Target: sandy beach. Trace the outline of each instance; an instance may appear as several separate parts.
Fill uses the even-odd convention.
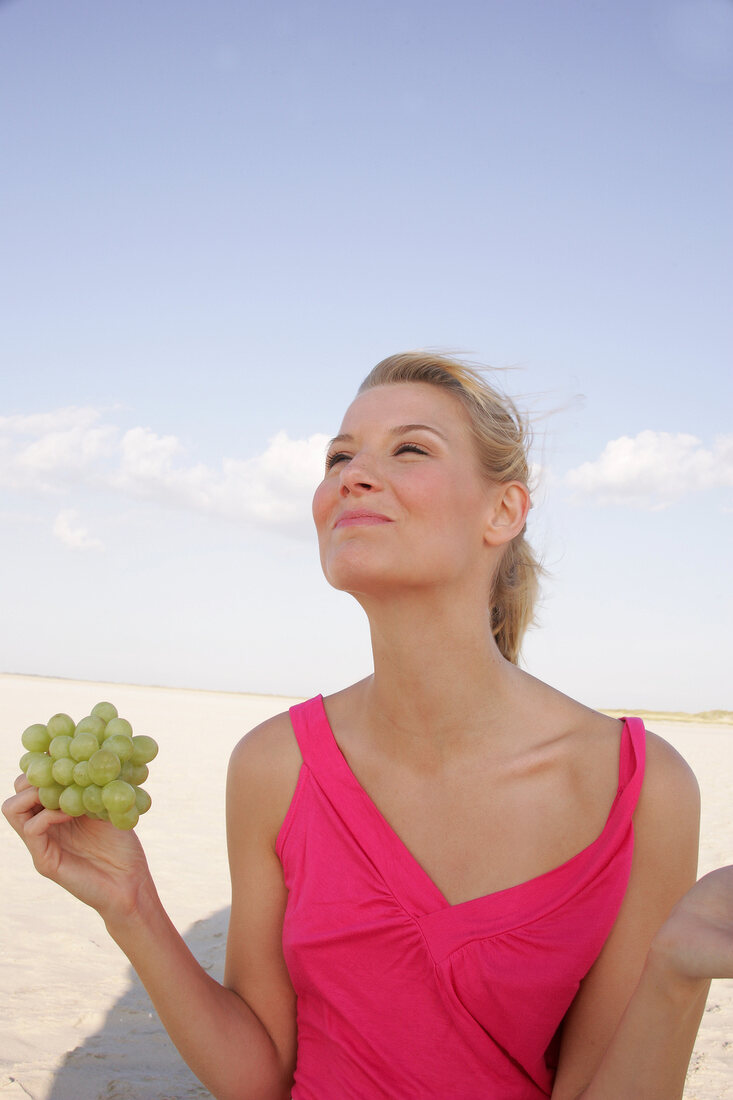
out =
[[[48,1100],[185,1100],[210,1096],[187,1069],[163,1031],[143,989],[96,914],[35,873],[25,848],[4,821],[0,833],[4,888],[0,919],[0,1035],[0,1096]],[[146,785],[154,805],[138,827],[163,902],[200,962],[216,976],[222,973],[229,900],[223,805],[227,761],[234,743],[251,727],[295,701],[287,698],[83,682],[0,674],[0,768],[6,793],[10,793],[22,748],[19,735],[26,726],[63,710],[79,720],[101,699],[111,700],[139,733],[150,733],[161,745]],[[693,766],[702,790],[703,808],[700,874],[733,860],[733,815],[730,811],[730,791],[733,784],[733,727],[724,724],[655,721],[648,726],[671,742]],[[733,980],[714,982],[692,1060],[685,1100],[722,1100],[733,1095]]]

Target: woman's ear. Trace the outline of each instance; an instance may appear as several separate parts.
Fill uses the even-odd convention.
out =
[[[522,482],[514,481],[505,483],[500,483],[495,486],[484,534],[484,540],[489,545],[500,546],[509,542],[523,530],[531,504],[529,490]]]

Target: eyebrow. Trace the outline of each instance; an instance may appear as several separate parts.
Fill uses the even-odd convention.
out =
[[[417,430],[430,432],[447,442],[447,437],[440,431],[436,428],[429,425],[417,423],[413,423],[394,426],[388,430],[388,435],[397,436],[410,433]],[[353,442],[354,436],[348,433],[334,436],[329,442],[328,446],[329,448],[335,444],[343,442]]]

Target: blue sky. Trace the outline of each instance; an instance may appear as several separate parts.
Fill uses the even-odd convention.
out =
[[[323,449],[363,376],[382,356],[416,346],[449,349],[503,369],[502,385],[525,398],[537,421],[536,462],[543,472],[529,528],[550,573],[525,658],[530,671],[593,706],[733,709],[730,672],[733,479],[731,312],[733,237],[733,3],[729,0],[323,2],[6,0],[0,3],[0,296],[0,536],[2,540],[0,667],[5,671],[302,695],[334,690],[370,671],[363,613],[321,578],[308,508]]]

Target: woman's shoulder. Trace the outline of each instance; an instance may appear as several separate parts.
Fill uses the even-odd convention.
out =
[[[288,710],[268,718],[245,734],[234,747],[230,757],[227,785],[229,806],[245,809],[245,813],[265,826],[274,839],[286,815],[298,781],[302,760]]]
[[[300,754],[294,733],[289,711],[283,711],[268,718],[247,732],[236,744],[231,755],[232,762],[235,766],[251,770],[265,769],[267,771],[281,767],[300,759]]]
[[[588,774],[605,772],[616,767],[625,722],[594,709],[569,697],[541,682],[534,681],[534,705],[544,716],[548,737],[557,736],[559,742],[566,745],[567,756]],[[695,820],[699,810],[699,789],[692,769],[676,749],[662,737],[649,730],[644,730],[645,753],[644,773],[637,813],[642,818],[649,816],[661,820],[674,817],[676,805],[680,814],[688,823]]]
[[[646,758],[644,779],[637,811],[637,826],[640,822],[647,828],[654,828],[655,832],[666,831],[673,835],[681,829],[697,832],[699,825],[700,803],[700,791],[694,772],[682,756],[669,742],[647,729],[646,734]]]
[[[683,756],[666,740],[652,731],[644,728],[643,776],[635,816],[637,832],[641,828],[653,843],[664,844],[665,835],[674,838],[683,834],[696,835],[699,827],[700,793],[695,775]],[[625,722],[567,699],[568,728],[585,743],[586,761],[597,753],[601,759],[603,745],[618,745],[620,749]]]

